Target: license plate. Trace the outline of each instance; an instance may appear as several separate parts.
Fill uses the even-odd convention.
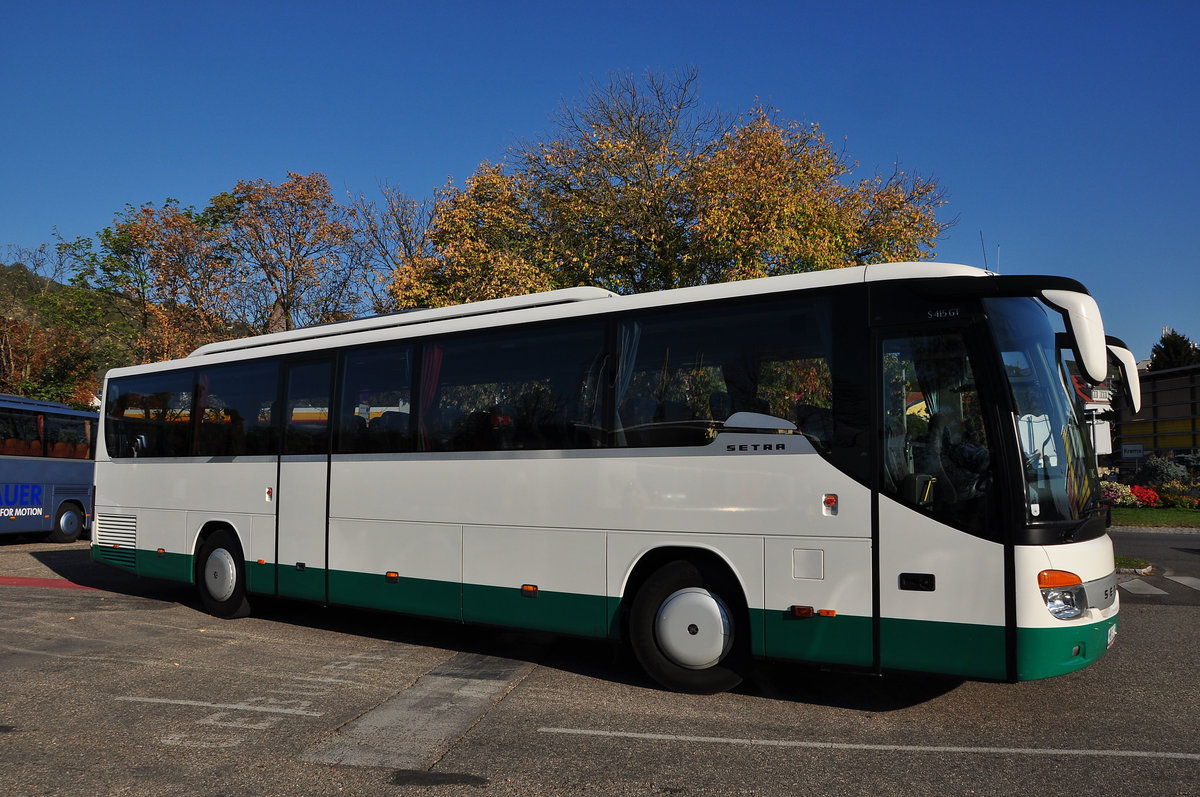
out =
[[[1111,648],[1114,643],[1117,633],[1117,628],[1115,623],[1108,628],[1107,639],[1107,647]]]

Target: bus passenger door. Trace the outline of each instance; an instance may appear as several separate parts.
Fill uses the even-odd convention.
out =
[[[330,440],[330,405],[332,374],[332,359],[290,361],[286,366],[286,379],[283,410],[283,440],[276,491],[277,591],[279,595],[324,602],[326,598],[326,570],[327,498]]]
[[[880,338],[881,414],[878,507],[878,549],[879,651],[881,667],[1000,679],[1006,678],[1005,554],[999,530],[1000,505],[993,470],[997,466],[977,383],[970,328],[926,326],[918,331],[885,333]]]

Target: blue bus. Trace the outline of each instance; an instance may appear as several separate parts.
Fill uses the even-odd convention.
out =
[[[33,400],[9,394],[0,394],[0,534],[46,534],[51,541],[64,543],[76,541],[90,526],[97,414],[73,409],[61,403]]]

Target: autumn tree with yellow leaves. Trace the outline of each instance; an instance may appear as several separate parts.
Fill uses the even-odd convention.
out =
[[[452,185],[438,193],[430,218],[430,250],[399,267],[390,287],[397,306],[438,305],[579,285],[597,285],[621,294],[893,260],[929,258],[945,225],[936,218],[944,197],[935,180],[895,170],[889,175],[853,179],[854,164],[829,145],[819,127],[781,119],[778,113],[759,105],[735,122],[701,108],[695,69],[670,74],[613,75],[606,84],[594,83],[580,102],[561,106],[549,136],[517,145],[504,165],[484,163],[460,190]]]

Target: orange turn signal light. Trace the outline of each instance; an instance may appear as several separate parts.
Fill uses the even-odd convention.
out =
[[[1058,588],[1080,585],[1082,581],[1078,575],[1067,571],[1055,570],[1043,570],[1038,575],[1038,579],[1039,587],[1043,589]]]
[[[528,584],[521,585],[521,594],[525,597],[536,597],[538,593],[538,588],[536,585]]]

